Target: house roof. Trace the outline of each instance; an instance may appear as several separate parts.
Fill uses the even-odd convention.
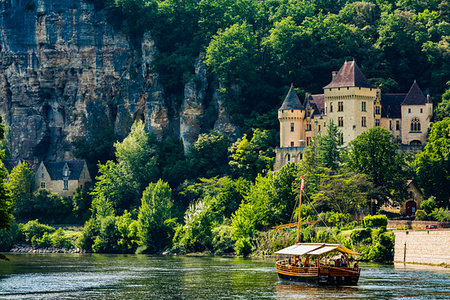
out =
[[[325,88],[349,87],[357,87],[376,88],[371,84],[369,83],[367,79],[359,68],[355,61],[346,62],[346,61],[336,75],[329,84],[324,87]]]
[[[293,86],[293,84],[291,84],[291,86],[283,103],[279,110],[283,110],[300,109],[304,109],[304,107],[301,103],[295,90]]]
[[[381,112],[381,116],[387,118],[401,118],[401,107],[402,103],[405,98],[406,94],[402,93],[397,93],[395,94],[381,94],[381,104],[382,108]]]
[[[323,114],[324,112],[324,94],[315,94],[313,95],[309,95],[309,102],[314,106],[314,115],[319,114]]]
[[[67,163],[67,165],[69,169],[69,180],[77,180],[79,179],[84,166],[85,162],[84,160],[74,160],[70,161],[47,162],[43,162],[46,168],[50,175],[51,180],[63,180],[63,173],[64,167]]]
[[[426,98],[416,81],[415,80],[401,105],[423,105],[427,102]]]

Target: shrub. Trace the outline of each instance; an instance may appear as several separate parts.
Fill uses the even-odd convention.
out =
[[[447,208],[445,208],[445,209],[441,207],[442,208],[436,208],[432,211],[431,216],[436,220],[440,222],[449,222],[450,220],[450,210]]]
[[[17,242],[21,241],[22,235],[20,230],[18,224],[15,223],[11,224],[11,225],[9,230],[5,229],[1,229],[0,232],[0,252],[6,252],[10,250]]]
[[[95,239],[95,237],[98,233],[99,229],[95,219],[89,219],[85,224],[84,228],[83,228],[80,240],[80,247],[86,251],[90,252],[93,250],[92,247],[94,243]]]
[[[384,215],[369,215],[363,218],[363,223],[364,227],[376,227],[387,226],[388,220],[386,216]]]
[[[101,221],[99,233],[94,242],[92,246],[92,250],[96,253],[116,253],[118,249],[117,241],[119,235],[118,231],[116,227],[116,218],[113,216],[108,216],[101,219]]]
[[[421,204],[421,208],[428,214],[432,213],[432,212],[436,207],[437,209],[437,204],[435,200],[436,198],[433,196],[432,196],[426,200],[423,200]]]
[[[31,241],[30,241],[32,246],[35,248],[47,248],[52,246],[51,236],[48,232],[44,232],[44,234],[40,237],[36,235],[32,236]]]
[[[428,216],[426,212],[423,210],[417,210],[415,214],[415,220],[419,220],[417,221],[424,220],[428,220]]]
[[[62,248],[69,249],[74,248],[74,246],[69,236],[67,236],[62,228],[60,228],[54,232],[51,236],[51,245],[54,247],[58,248]]]
[[[213,234],[212,245],[215,250],[216,250],[215,254],[218,255],[225,253],[229,253],[233,252],[234,243],[232,239],[233,234],[231,226],[225,224],[212,228],[212,236]]]
[[[22,230],[23,233],[25,237],[25,241],[30,243],[32,238],[36,236],[35,240],[41,238],[44,234],[45,233],[51,233],[55,231],[55,228],[53,227],[42,224],[39,223],[38,220],[33,220],[23,225]]]
[[[238,255],[243,255],[244,257],[248,256],[251,252],[252,247],[250,241],[249,242],[248,238],[239,238],[241,239],[237,240],[235,247],[235,250]]]
[[[366,243],[371,243],[372,241],[371,235],[372,231],[370,228],[365,228],[361,229],[356,229],[351,232],[350,237],[351,240],[353,244],[359,244],[363,242]]]

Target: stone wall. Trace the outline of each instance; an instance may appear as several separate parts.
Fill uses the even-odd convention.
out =
[[[430,224],[435,224],[440,228],[450,228],[450,222],[425,221],[421,221],[401,220],[388,220],[388,224],[387,227],[389,228],[402,229],[425,229],[426,226]]]
[[[395,237],[395,247],[394,262],[416,263],[435,264],[439,264],[443,263],[450,264],[450,253],[449,249],[450,243],[450,229],[439,229],[437,230],[418,230],[394,231]]]

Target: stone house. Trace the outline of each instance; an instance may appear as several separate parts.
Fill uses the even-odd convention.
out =
[[[92,181],[85,160],[72,160],[70,161],[46,162],[41,162],[35,172],[34,183],[35,190],[42,189],[46,189],[63,197],[73,196],[77,188],[82,188],[86,183]]]
[[[283,103],[278,112],[278,117],[280,124],[280,147],[276,147],[276,156],[274,166],[275,172],[288,162],[298,162],[302,157],[305,147],[309,145],[314,136],[323,132],[331,119],[340,131],[340,142],[345,146],[363,132],[376,126],[382,127],[390,131],[403,149],[420,149],[425,145],[429,126],[433,111],[433,107],[429,96],[425,96],[415,80],[408,93],[382,94],[380,88],[371,85],[354,61],[346,61],[338,72],[333,72],[331,82],[323,88],[324,93],[313,95],[306,93],[304,102],[300,101],[292,84]]]

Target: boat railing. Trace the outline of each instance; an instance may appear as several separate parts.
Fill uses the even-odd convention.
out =
[[[318,272],[318,268],[313,266],[307,267],[296,266],[288,263],[287,261],[279,261],[281,262],[277,262],[276,266],[278,270],[290,272],[299,273],[313,273],[317,274]]]

